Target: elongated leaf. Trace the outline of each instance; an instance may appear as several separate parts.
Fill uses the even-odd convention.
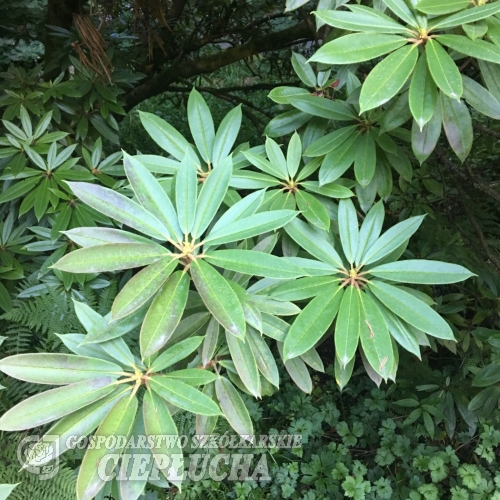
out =
[[[478,83],[465,75],[462,75],[462,77],[464,88],[463,96],[466,101],[479,112],[496,120],[500,119],[500,101],[488,90]]]
[[[374,276],[392,281],[404,283],[427,284],[435,285],[453,283],[463,281],[475,275],[462,266],[443,262],[426,260],[410,260],[388,263],[370,269],[370,273]]]
[[[298,301],[311,298],[331,288],[340,282],[340,278],[332,276],[314,276],[286,282],[273,288],[270,294],[273,299],[287,301]]]
[[[360,113],[377,107],[387,102],[396,95],[406,82],[413,71],[418,58],[418,51],[417,47],[412,45],[401,48],[388,56],[371,71],[363,84],[360,96]]]
[[[286,160],[284,155],[281,149],[277,143],[273,139],[268,137],[265,144],[266,151],[269,161],[280,173],[280,179],[288,179],[289,177]]]
[[[295,198],[298,208],[307,221],[322,230],[329,230],[330,224],[330,220],[328,212],[323,204],[314,196],[304,191],[300,190],[296,192]]]
[[[164,400],[151,390],[149,390],[144,394],[143,405],[143,417],[145,429],[148,436],[165,436],[167,439],[155,439],[155,445],[151,449],[157,467],[165,477],[169,481],[180,486],[180,480],[175,478],[180,477],[184,469],[183,453],[178,443],[178,431]]]
[[[144,305],[150,298],[154,296],[177,266],[178,260],[163,259],[143,269],[129,280],[116,297],[112,305],[112,319],[115,320],[126,316],[136,311]]]
[[[421,164],[429,157],[434,150],[441,134],[442,126],[442,112],[441,99],[437,99],[435,109],[432,119],[421,129],[415,120],[412,129],[412,149],[415,156]]]
[[[401,222],[392,227],[380,236],[378,240],[369,248],[367,250],[361,259],[362,265],[366,265],[381,259],[388,255],[406,242],[419,228],[423,220],[424,216],[416,216]]]
[[[253,396],[257,398],[261,397],[260,378],[256,361],[251,347],[248,342],[244,342],[226,331],[226,342],[237,372],[244,386]]]
[[[287,169],[289,176],[293,179],[297,172],[298,172],[302,156],[302,145],[301,140],[299,135],[295,132],[290,140],[287,151],[287,155],[286,159]]]
[[[67,236],[67,237],[78,245],[84,247],[89,247],[97,245],[101,245],[111,243],[143,243],[151,245],[155,244],[152,240],[136,234],[112,228],[98,227],[81,227],[62,232]],[[161,245],[157,245],[161,248]]]
[[[356,266],[360,264],[363,255],[375,242],[379,237],[382,229],[385,216],[385,210],[382,201],[380,201],[372,207],[368,212],[360,228],[359,233],[355,262]]]
[[[202,157],[207,163],[211,163],[212,159],[212,152],[215,135],[214,125],[210,110],[201,94],[194,88],[189,95],[187,107],[188,119],[190,130],[196,145]]]
[[[263,337],[254,328],[250,327],[248,329],[246,338],[252,351],[259,370],[268,381],[276,387],[279,387],[279,377],[278,368],[273,354]]]
[[[339,310],[335,328],[335,334],[334,334],[336,354],[342,366],[345,366],[354,358],[359,341],[361,325],[361,316],[360,291],[353,286],[349,286],[343,295]]]
[[[162,375],[162,378],[170,378],[174,380],[179,380],[184,383],[194,387],[202,385],[208,384],[216,380],[219,377],[211,371],[195,368],[188,369],[178,370]]]
[[[286,279],[291,279],[303,276],[306,274],[300,267],[275,256],[263,252],[259,252],[251,250],[216,250],[218,251],[205,252],[206,260],[215,266],[241,273],[271,278]]]
[[[466,23],[470,23],[487,18],[500,11],[500,5],[496,2],[486,4],[463,10],[445,18],[440,18],[430,21],[430,25],[433,30],[449,28],[461,25]]]
[[[10,376],[28,382],[53,385],[64,385],[94,379],[100,376],[106,376],[117,379],[122,370],[119,365],[98,359],[68,354],[60,354],[38,353],[36,354],[22,354],[0,359],[0,370]]]
[[[221,415],[220,411],[217,405],[212,399],[205,395],[200,391],[179,380],[175,380],[171,378],[163,376],[154,376],[149,382],[151,389],[167,401],[176,406],[192,413],[211,416],[212,415]]]
[[[298,219],[295,219],[285,226],[285,230],[291,238],[309,253],[323,262],[332,266],[336,269],[343,267],[342,260],[336,251],[326,238],[321,236],[320,233],[314,230],[306,223]]]
[[[302,111],[311,115],[333,120],[344,121],[352,121],[356,116],[353,111],[348,105],[341,101],[333,101],[319,96],[311,95],[296,95],[288,97],[288,100],[291,105]]]
[[[166,350],[156,358],[150,367],[151,372],[159,372],[173,365],[193,353],[199,346],[203,340],[203,337],[197,336],[185,339],[178,342],[174,345]]]
[[[218,167],[213,168],[204,183],[197,201],[196,214],[191,233],[195,237],[201,236],[205,231],[214,218],[227,193],[232,172],[232,160],[230,157],[219,163]]]
[[[203,366],[207,366],[213,358],[219,345],[220,324],[218,322],[215,318],[211,318],[211,319],[207,327],[205,337],[203,343],[201,355],[202,361]]]
[[[123,269],[128,269],[143,266],[154,263],[170,255],[168,251],[157,246],[150,245],[139,243],[114,243],[110,244],[94,246],[80,249],[70,253],[63,257],[55,264],[51,267],[65,271],[76,273],[94,273],[112,271]]]
[[[0,429],[8,431],[25,430],[51,422],[60,418],[100,399],[111,393],[115,388],[112,377],[101,377],[90,380],[86,380],[40,393],[26,399],[3,414],[0,420]]]
[[[440,43],[463,54],[497,64],[500,63],[500,47],[480,39],[474,40],[470,40],[468,37],[459,35],[437,35],[436,38]]]
[[[291,327],[284,343],[283,351],[285,361],[301,355],[310,350],[316,344],[331,325],[339,309],[344,290],[339,287],[332,286],[314,298],[303,310],[295,320]]]
[[[407,43],[407,39],[397,35],[376,34],[368,33],[357,33],[344,36],[336,39],[325,44],[311,57],[310,61],[320,62],[327,64],[352,64],[362,62],[376,58],[393,51],[401,47]]]
[[[428,334],[438,338],[450,340],[455,340],[453,333],[447,322],[437,313],[423,302],[407,292],[401,289],[377,280],[371,280],[369,284],[369,288],[378,299],[389,309],[395,314],[408,323],[418,329]]]
[[[461,10],[466,9],[469,5],[471,3],[467,0],[419,0],[417,7],[418,10],[427,14],[432,15],[441,15],[455,12]]]
[[[291,220],[295,218],[298,212],[291,210],[275,210],[268,212],[258,213],[235,221],[222,228],[215,230],[215,228],[211,231],[205,239],[205,243],[210,243],[211,246],[245,239],[278,229],[288,224]]]
[[[306,365],[303,360],[299,357],[297,357],[284,362],[285,368],[296,385],[304,392],[310,394],[313,389],[313,385],[312,380]],[[277,342],[278,351],[283,360],[283,345],[281,342]]]
[[[120,453],[123,447],[126,443],[121,439],[115,439],[115,447],[105,446],[97,446],[87,449],[79,470],[77,481],[76,491],[78,500],[92,500],[105,485],[105,479],[99,474],[100,468],[95,466],[103,459],[105,455],[116,453]],[[104,419],[95,434],[96,438],[102,437],[107,438],[111,436],[123,436],[128,437],[131,431],[137,411],[138,405],[137,397],[131,398],[123,398],[118,401]]]
[[[436,85],[447,95],[453,99],[458,100],[462,96],[463,90],[463,86],[461,76],[457,66],[453,60],[439,43],[431,38],[426,44],[426,52],[428,67]]]
[[[357,252],[359,237],[359,231],[357,214],[353,202],[349,199],[345,200],[340,200],[338,207],[338,221],[340,237],[344,253],[349,263],[353,263]]]
[[[319,182],[321,186],[337,180],[340,177],[346,172],[355,160],[357,152],[357,145],[360,135],[360,131],[356,131],[351,135],[338,147],[325,156],[319,172]]]
[[[161,241],[165,241],[169,236],[168,231],[164,224],[140,205],[111,189],[92,184],[80,182],[68,182],[68,184],[75,195],[92,208],[108,216],[141,232]]]
[[[247,439],[251,440],[253,435],[253,425],[247,409],[239,394],[231,382],[226,377],[219,377],[221,378],[215,381],[215,388],[216,394],[221,410],[231,426],[240,436],[247,436]]]
[[[315,73],[310,64],[308,64],[305,57],[301,54],[292,51],[292,65],[297,75],[303,83],[309,87],[315,87],[317,82]],[[288,94],[291,95],[296,94],[302,92],[295,92]]]
[[[361,291],[360,296],[361,315],[360,320],[360,339],[364,354],[371,367],[383,378],[387,380],[391,374],[394,362],[394,354],[392,346],[392,341],[384,318],[377,306],[369,296],[365,293]]]
[[[418,124],[421,131],[425,124],[429,122],[435,111],[437,96],[437,88],[428,69],[426,55],[425,51],[420,57],[414,71],[410,86],[409,103],[412,114],[415,120]]]
[[[441,99],[443,126],[449,143],[458,158],[463,162],[468,156],[472,148],[473,140],[473,131],[472,122],[469,110],[464,102],[451,99],[445,95],[441,94]]]
[[[144,165],[143,165],[136,159],[124,153],[124,166],[126,174],[137,197],[142,206],[159,220],[167,227],[171,237],[178,241],[182,241],[182,232],[179,226],[178,218],[172,203],[159,183]]]
[[[143,359],[149,357],[163,347],[172,335],[180,321],[187,301],[190,281],[188,274],[183,271],[177,271],[168,278],[156,296],[147,313],[142,326],[140,336],[140,346]]]
[[[323,155],[327,154],[341,146],[349,137],[356,133],[357,129],[356,125],[350,125],[352,126],[343,127],[322,137],[310,144],[306,150],[305,155],[311,157],[323,156]]]
[[[406,28],[388,16],[377,10],[360,6],[350,5],[352,12],[336,10],[317,11],[315,14],[317,18],[321,20],[328,25],[343,29],[350,31],[367,31],[375,33],[385,33],[389,34],[400,33],[407,33]]]
[[[354,168],[356,179],[362,187],[366,187],[370,182],[375,174],[376,160],[376,144],[372,132],[367,130],[363,135],[359,136],[353,146],[355,150]]]
[[[185,235],[189,234],[193,228],[196,211],[197,199],[197,174],[196,165],[191,155],[188,152],[183,159],[176,175],[175,182],[175,199],[179,225],[182,231]]]
[[[417,27],[418,23],[413,12],[410,9],[406,3],[399,0],[382,0],[385,5],[395,14],[400,18],[413,27]]]
[[[243,340],[245,336],[246,324],[242,307],[240,302],[237,296],[226,280],[209,264],[199,259],[191,263],[191,275],[198,291],[208,309],[221,325],[233,335]]]
[[[335,182],[324,184],[320,187],[318,181],[305,181],[300,184],[307,190],[321,195],[339,199],[348,198],[354,196],[354,194],[351,190],[340,184],[333,183]]]
[[[153,140],[163,149],[179,160],[183,159],[187,150],[190,146],[187,140],[177,130],[164,120],[154,114],[139,111],[139,116],[142,124]]]
[[[241,105],[240,105],[229,111],[220,124],[214,139],[212,155],[212,163],[216,166],[229,155],[240,130],[242,115]]]

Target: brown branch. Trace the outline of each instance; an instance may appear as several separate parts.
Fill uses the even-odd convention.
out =
[[[220,68],[224,67],[257,54],[282,48],[308,40],[314,39],[315,33],[310,30],[307,22],[301,22],[294,26],[280,31],[257,37],[246,43],[210,56],[201,56],[195,59],[187,60],[180,60],[159,72],[156,76],[150,79],[130,92],[126,98],[126,109],[129,110],[139,103],[146,99],[164,92],[165,88],[176,82],[199,75],[213,72]]]
[[[500,139],[500,132],[492,130],[485,126],[479,123],[475,122],[474,121],[473,128],[477,130],[482,132],[495,138]]]

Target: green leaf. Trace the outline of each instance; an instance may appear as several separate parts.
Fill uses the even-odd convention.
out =
[[[454,61],[439,43],[431,38],[426,44],[426,51],[428,67],[436,85],[447,95],[453,99],[458,100],[462,96],[463,90],[463,86],[460,72]]]
[[[246,406],[232,383],[226,377],[220,377],[215,383],[216,395],[222,412],[233,429],[241,436],[247,436],[247,439],[251,440],[254,432],[252,422]]]
[[[125,317],[141,308],[150,298],[154,296],[177,266],[178,260],[163,259],[148,266],[132,277],[125,285],[118,294],[112,304],[112,319],[114,320]]]
[[[338,210],[338,220],[340,239],[344,253],[349,263],[353,263],[357,252],[359,237],[359,229],[356,209],[353,202],[349,199],[339,201]]]
[[[394,360],[394,354],[392,346],[392,341],[386,323],[382,314],[372,299],[366,293],[360,292],[360,302],[361,308],[360,313],[360,335],[361,345],[366,358],[370,365],[386,381],[390,376],[393,368]]]
[[[324,185],[336,180],[347,171],[355,160],[357,152],[357,145],[360,134],[357,130],[351,135],[338,147],[325,156],[319,172],[319,180],[320,186]]]
[[[97,245],[101,245],[111,243],[142,243],[150,245],[156,245],[152,240],[136,234],[112,228],[98,227],[81,227],[62,232],[77,245],[84,247],[89,247]],[[163,248],[160,244],[158,248]]]
[[[385,216],[385,210],[382,201],[378,201],[368,212],[363,222],[359,231],[358,243],[354,261],[357,267],[359,265],[364,254],[375,242],[379,237],[382,229]]]
[[[352,64],[367,61],[379,57],[395,50],[408,43],[406,38],[397,35],[393,35],[366,33],[357,33],[340,37],[323,45],[309,60],[326,64]]]
[[[454,283],[463,281],[475,275],[462,266],[437,261],[425,260],[409,260],[389,263],[371,268],[369,272],[374,276],[392,281],[404,283],[423,284],[433,285]]]
[[[318,353],[315,348],[312,348],[300,356],[302,360],[309,366],[315,370],[323,373],[325,372],[324,365]]]
[[[357,129],[357,125],[350,125],[352,126],[343,127],[328,134],[318,139],[308,146],[304,154],[309,157],[316,157],[325,155],[337,149],[348,140],[351,136],[356,135]]]
[[[469,38],[473,40],[484,37],[483,36],[487,33],[488,29],[488,25],[486,21],[482,20],[474,23],[466,24],[462,24],[462,28]]]
[[[436,35],[435,39],[444,45],[463,54],[497,64],[500,63],[500,47],[480,39],[476,40],[471,40],[467,37],[459,35]]]
[[[314,196],[304,191],[300,190],[295,193],[295,200],[299,209],[308,222],[323,230],[329,230],[330,224],[330,220],[329,215],[324,205]]]
[[[336,323],[334,336],[335,342],[336,355],[340,361],[341,365],[345,367],[354,357],[356,352],[360,335],[361,323],[361,314],[360,291],[353,286],[349,286],[343,294]]]
[[[189,151],[184,157],[176,174],[175,181],[175,199],[179,225],[184,235],[189,234],[193,227],[195,218],[197,202],[197,167]]]
[[[298,172],[302,156],[302,145],[301,140],[299,135],[295,132],[292,136],[288,145],[286,161],[287,169],[289,176],[293,179],[297,172]]]
[[[143,416],[145,429],[147,436],[164,436],[172,438],[173,442],[168,439],[157,439],[155,445],[151,449],[156,465],[166,479],[175,484],[180,485],[180,480],[174,478],[181,476],[184,470],[183,453],[177,442],[178,431],[164,400],[151,390],[147,390],[143,399]]]
[[[78,475],[76,488],[77,500],[92,500],[105,485],[105,481],[99,473],[99,468],[96,466],[105,455],[116,453],[120,453],[126,443],[121,439],[115,439],[115,447],[105,446],[97,446],[87,449],[81,464]],[[100,437],[107,438],[111,436],[129,436],[132,428],[137,411],[138,404],[137,397],[120,399],[106,416],[97,430],[95,434],[96,440]]]
[[[207,366],[213,358],[217,350],[219,343],[220,325],[216,319],[212,317],[207,327],[203,344],[201,352],[202,364],[203,366]]]
[[[409,103],[412,114],[414,118],[421,130],[431,119],[435,111],[437,99],[437,88],[428,69],[427,63],[426,52],[423,52],[419,59],[414,71],[410,86]]]
[[[299,357],[290,359],[284,363],[285,368],[296,385],[304,392],[308,394],[312,393],[313,387],[312,380],[306,365],[303,360]],[[277,342],[278,351],[283,360],[283,345],[281,342]]]
[[[214,139],[212,154],[212,161],[214,166],[216,166],[229,155],[238,135],[241,126],[242,114],[241,105],[239,105],[227,113],[220,124]]]
[[[214,226],[212,230],[204,240],[205,244],[210,243],[210,246],[233,242],[234,241],[245,239],[278,229],[288,224],[291,220],[295,218],[298,212],[291,210],[275,210],[267,212],[259,213],[243,218],[234,221],[219,229]]]
[[[343,121],[350,121],[356,118],[356,116],[351,108],[342,101],[334,101],[323,97],[307,94],[309,95],[297,95],[291,96],[287,99],[291,105],[308,114],[332,120]]]
[[[385,5],[395,14],[400,18],[413,27],[417,27],[419,25],[415,17],[414,13],[410,9],[406,3],[399,0],[382,0]]]
[[[449,98],[445,95],[441,94],[441,101],[443,120],[443,126],[446,136],[451,147],[459,159],[464,162],[468,156],[472,148],[473,140],[473,129],[471,117],[468,108],[464,102]]]
[[[316,76],[310,64],[307,62],[305,57],[301,53],[292,52],[292,58],[291,60],[294,70],[299,78],[303,83],[309,87],[316,87]]]
[[[159,372],[173,365],[193,353],[199,346],[203,340],[203,337],[199,336],[194,336],[180,341],[166,350],[156,358],[150,367],[150,372]]]
[[[268,137],[265,143],[266,153],[268,157],[269,161],[273,166],[275,170],[279,172],[279,179],[288,179],[288,172],[286,160],[284,155],[281,149],[277,143],[273,139]]]
[[[494,2],[483,5],[472,7],[447,17],[439,19],[431,20],[430,24],[433,30],[439,29],[439,30],[458,26],[467,23],[471,23],[491,16],[500,11],[500,4]]]
[[[20,484],[21,483],[17,483],[15,484],[0,484],[0,500],[7,500],[9,496],[16,487],[16,486]]]
[[[243,310],[240,302],[237,296],[224,277],[223,277],[209,264],[199,259],[197,259],[191,263],[190,269],[192,278],[197,289],[207,308],[222,326],[232,334],[243,340],[245,336],[246,324]]]
[[[215,250],[217,251],[206,252],[205,257],[207,261],[215,266],[241,273],[270,278],[285,279],[291,279],[303,276],[306,274],[300,267],[273,255],[252,250]]]
[[[215,135],[214,125],[210,110],[201,94],[194,88],[193,88],[189,96],[187,106],[188,121],[190,130],[195,143],[203,159],[210,165],[212,158],[212,152]]]
[[[370,247],[366,251],[361,259],[361,265],[366,265],[379,260],[388,255],[406,242],[419,228],[423,220],[424,216],[416,216],[401,222],[392,227],[380,236],[376,242]]]
[[[95,273],[127,269],[148,265],[167,257],[170,255],[168,251],[157,246],[138,243],[110,243],[112,244],[100,245],[79,249],[68,254],[63,257],[52,266],[57,269],[74,273]]]
[[[219,165],[212,169],[205,181],[198,197],[196,208],[196,214],[192,230],[191,231],[193,237],[198,237],[202,235],[214,218],[219,208],[223,201],[228,189],[232,171],[232,159],[229,157],[219,163]]]
[[[485,387],[490,386],[496,384],[500,381],[500,364],[492,363],[481,369],[476,373],[472,382],[472,386],[477,387]]]
[[[86,380],[43,392],[24,400],[3,414],[0,420],[0,430],[11,431],[18,431],[40,426],[63,417],[110,394],[115,388],[112,377],[101,377],[90,380]]]
[[[436,103],[435,111],[430,121],[420,130],[420,128],[416,121],[413,122],[412,131],[412,149],[415,156],[420,163],[421,164],[429,157],[434,150],[441,134],[442,126],[442,112],[441,101],[439,98]]]
[[[309,253],[321,261],[330,265],[335,269],[339,269],[343,267],[343,264],[341,258],[331,244],[319,232],[314,230],[306,223],[298,219],[295,219],[285,226],[285,230],[290,237]]]
[[[316,17],[331,26],[349,31],[366,31],[376,33],[386,33],[391,34],[398,33],[407,34],[406,28],[388,16],[374,9],[361,6],[352,5],[348,5],[352,12],[336,10],[327,10],[315,12]]]
[[[168,229],[169,235],[178,241],[182,241],[183,236],[175,210],[171,201],[159,183],[144,165],[143,165],[136,159],[124,153],[124,167],[127,177],[136,196],[143,207],[165,225]]]
[[[494,95],[481,85],[465,75],[462,75],[463,84],[464,86],[463,97],[467,102],[471,106],[481,113],[496,120],[500,119],[500,102]]]
[[[38,353],[34,354],[21,354],[0,359],[0,370],[6,374],[17,379],[37,384],[64,385],[94,379],[100,376],[107,376],[117,379],[122,370],[119,365],[99,359],[68,354],[61,354]]]
[[[243,341],[226,331],[226,340],[229,351],[237,372],[245,387],[254,397],[259,398],[261,397],[260,377],[255,357],[249,342]]]
[[[14,185],[8,187],[0,196],[0,203],[5,203],[12,200],[16,199],[31,191],[34,187],[40,180],[40,176],[36,176],[15,183]]]
[[[375,174],[376,160],[377,159],[376,152],[376,144],[373,135],[371,131],[367,131],[362,135],[358,136],[357,141],[351,146],[355,149],[354,164],[354,170],[357,182],[363,187],[366,187],[370,182]]]
[[[359,100],[361,113],[379,106],[383,105],[396,95],[406,82],[412,73],[418,58],[418,49],[414,44],[401,48],[388,56],[371,71],[363,84]]]
[[[417,9],[422,12],[429,15],[441,15],[455,12],[461,10],[466,9],[470,4],[469,0],[420,0],[417,5]]]
[[[154,376],[149,381],[149,385],[151,389],[164,399],[174,405],[185,410],[196,414],[212,416],[221,414],[220,410],[214,401],[200,391],[181,381],[172,379],[164,376]]]
[[[313,117],[296,109],[288,111],[277,116],[270,121],[265,128],[264,134],[270,137],[280,137],[292,133],[298,129]]]
[[[375,280],[371,280],[368,286],[375,296],[389,309],[395,314],[414,327],[424,332],[437,338],[449,340],[455,340],[452,330],[446,321],[435,311],[428,306],[423,302],[407,292],[392,285]]]
[[[313,276],[287,282],[286,282],[273,288],[270,293],[271,297],[277,300],[290,301],[297,301],[309,299],[329,289],[340,282],[340,279],[332,276]]]
[[[183,271],[177,271],[168,278],[154,299],[147,313],[141,328],[140,337],[140,345],[142,357],[144,359],[149,357],[163,347],[172,335],[180,321],[187,302],[190,281],[189,274]]]
[[[354,194],[351,190],[340,184],[333,183],[335,182],[324,184],[320,186],[318,181],[306,181],[301,183],[302,187],[304,187],[307,191],[311,191],[321,195],[339,199],[352,197]]]
[[[322,337],[332,323],[339,309],[344,290],[337,286],[333,286],[318,295],[305,307],[295,320],[290,329],[285,340],[283,350],[285,361],[301,355],[310,350]]]
[[[161,241],[165,241],[169,236],[166,226],[140,205],[126,197],[115,191],[98,185],[80,182],[69,182],[67,183],[75,195],[85,203],[94,209],[101,213],[133,228],[142,233],[152,237]]]
[[[175,380],[179,380],[184,383],[194,387],[194,386],[198,386],[208,384],[216,380],[219,377],[215,374],[207,370],[196,368],[178,370],[164,374],[161,378],[172,378],[175,382]]]
[[[341,391],[343,390],[351,378],[355,362],[355,358],[348,362],[346,366],[342,366],[337,356],[335,354],[334,372],[335,370],[335,379]]]
[[[272,384],[276,387],[279,387],[279,377],[278,368],[273,354],[261,334],[252,327],[248,327],[246,338],[255,358],[260,373]]]

